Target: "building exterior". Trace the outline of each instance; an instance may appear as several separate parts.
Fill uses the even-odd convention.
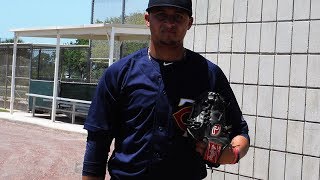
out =
[[[234,179],[244,180],[248,179],[293,180],[319,180],[320,162],[320,70],[320,1],[316,0],[193,0],[194,16],[194,23],[185,40],[185,47],[200,53],[220,66],[228,78],[234,91],[245,118],[249,124],[251,140],[251,146],[247,156],[242,159],[238,165],[230,165],[222,166],[217,169],[207,170],[212,173],[205,179],[209,180]],[[144,11],[145,6],[140,10]]]
[[[320,58],[320,2],[316,0],[193,0],[194,10],[194,25],[187,35],[185,42],[186,47],[200,53],[220,66],[229,79],[245,118],[249,125],[251,140],[251,146],[247,156],[240,161],[239,165],[228,165],[212,170],[212,176],[206,179],[262,179],[279,180],[286,179],[319,180],[320,150]]]

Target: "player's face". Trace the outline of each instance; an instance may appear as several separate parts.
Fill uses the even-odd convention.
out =
[[[185,10],[179,8],[169,7],[159,7],[161,8],[151,9],[150,14],[145,15],[146,24],[150,27],[151,35],[152,42],[160,45],[171,46],[179,46],[183,45],[183,40],[185,36],[187,30],[192,26],[193,18],[189,16]]]

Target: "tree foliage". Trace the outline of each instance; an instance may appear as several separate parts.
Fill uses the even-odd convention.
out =
[[[129,41],[117,42],[116,40],[115,45],[114,51],[114,56],[117,60],[118,59],[125,56],[130,54],[135,51],[144,47],[148,46],[148,42],[146,41]],[[105,41],[96,41],[96,40],[92,42],[92,57],[99,58],[104,57],[108,57],[109,55],[109,43]],[[144,13],[139,12],[135,12],[125,16],[125,23],[128,24],[144,25],[145,23],[144,17]],[[122,20],[121,16],[117,17],[109,17],[104,20],[105,21],[97,20],[96,19],[96,23],[104,23],[113,24],[111,23],[121,24]],[[121,47],[122,51],[120,52]]]
[[[60,70],[59,74],[61,79],[67,81],[81,81],[87,78],[88,72],[86,68],[88,67],[87,62],[88,57],[88,53],[89,47],[61,47],[60,56]],[[55,60],[56,54],[55,49],[43,49],[42,48],[34,50],[34,56],[32,62],[32,70],[31,72],[32,78],[36,79],[53,80],[54,69],[55,65]],[[88,45],[88,40],[77,39],[75,42],[70,42],[69,45]]]
[[[88,53],[87,48],[64,48],[61,55],[62,55],[62,59],[61,64],[62,62],[61,75],[62,79],[68,80],[73,79],[71,80],[78,79],[83,80],[87,78],[88,72],[87,74],[88,62]],[[77,39],[76,42],[70,42],[70,45],[88,45],[89,41],[87,40]]]
[[[130,14],[130,15],[125,17],[125,22],[128,24],[133,24],[144,25],[145,23],[144,17],[144,13],[135,12],[135,13]]]
[[[14,38],[8,38],[10,39],[1,40],[0,43],[14,43]],[[21,39],[18,39],[18,43],[23,43],[25,42]]]
[[[103,73],[104,69],[108,67],[109,47],[109,42],[104,40],[95,40],[91,42],[91,54],[92,60],[88,59],[88,55],[86,50],[82,49],[65,48],[61,53],[62,59],[61,63],[60,74],[61,79],[68,81],[93,81],[97,80]],[[115,41],[115,49],[114,58],[118,59],[131,53],[143,47],[146,47],[148,42],[135,41],[131,41],[119,42]],[[125,23],[130,24],[144,24],[144,13],[133,13],[125,17]],[[121,24],[122,20],[120,15],[119,17],[110,17],[104,20],[106,21],[96,20],[96,23],[112,23]],[[70,45],[88,45],[90,41],[77,39],[75,42],[70,42]],[[119,52],[122,47],[122,54]]]
[[[34,55],[35,54],[32,60],[32,64],[31,77],[33,79],[50,80],[53,80],[54,70],[54,64],[55,54],[53,51],[41,49],[37,49],[35,50],[34,51]]]

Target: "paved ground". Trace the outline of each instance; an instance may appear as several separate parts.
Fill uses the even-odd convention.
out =
[[[81,179],[82,162],[85,146],[85,134],[74,133],[46,128],[23,123],[11,122],[4,120],[0,120],[0,179],[77,179]]]
[[[38,125],[23,121],[32,121],[31,119],[27,120],[27,116],[22,120],[23,117],[12,116],[4,118],[4,114],[0,114],[0,179],[13,180],[23,180],[28,179],[38,180],[42,179],[66,180],[81,179],[81,176],[83,157],[85,149],[86,133],[79,132],[82,127],[65,123],[53,123],[48,120],[39,118],[34,120],[34,122],[42,121],[48,124],[56,124],[51,127],[46,127],[43,125]]]

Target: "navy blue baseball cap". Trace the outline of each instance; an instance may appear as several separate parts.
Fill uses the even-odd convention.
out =
[[[190,17],[191,15],[192,17],[192,0],[149,0],[148,7],[146,10],[148,12],[150,12],[150,9],[155,7],[164,6],[175,7],[183,9],[187,11]]]

